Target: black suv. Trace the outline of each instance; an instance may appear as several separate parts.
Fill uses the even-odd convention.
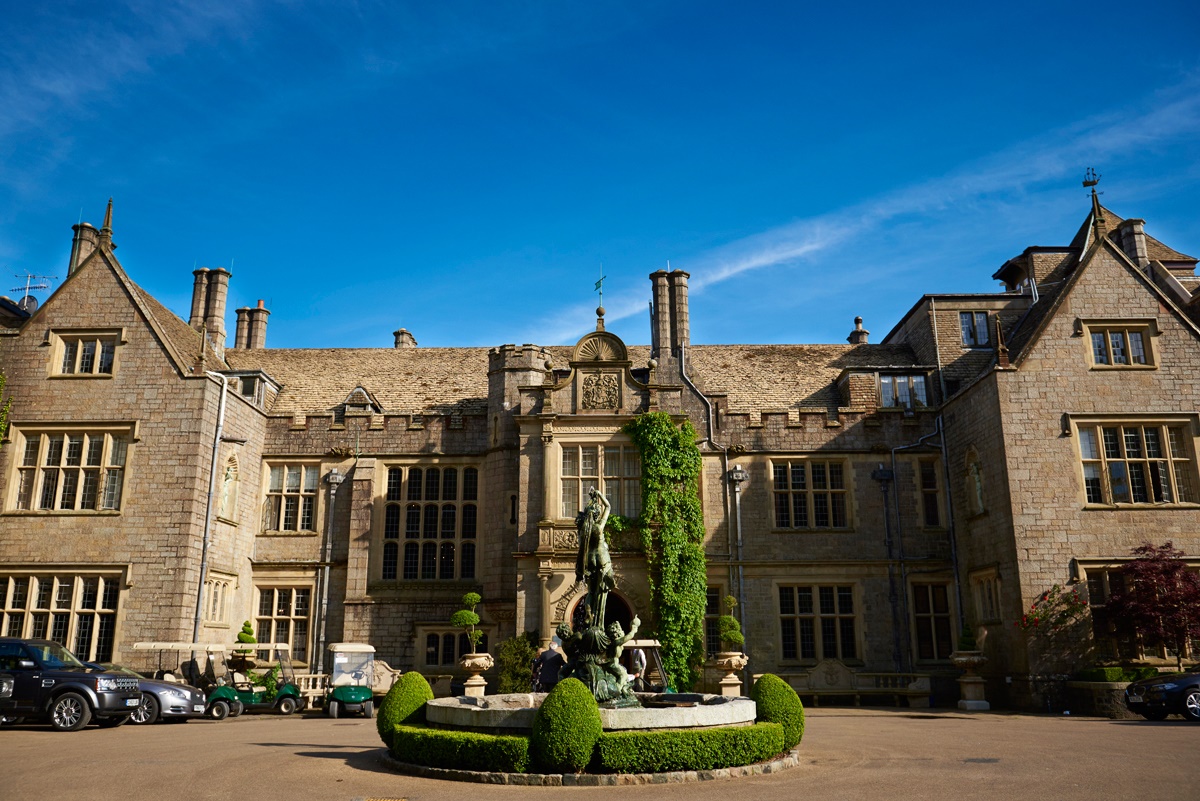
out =
[[[101,727],[119,726],[129,720],[130,714],[142,701],[136,677],[87,667],[64,647],[52,641],[0,638],[0,716],[8,719],[25,718],[44,720],[60,731],[75,731],[83,728],[94,718]]]

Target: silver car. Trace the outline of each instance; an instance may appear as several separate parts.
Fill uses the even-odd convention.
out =
[[[206,701],[204,693],[195,687],[181,683],[163,680],[149,679],[127,668],[111,663],[97,663],[97,667],[102,667],[107,670],[137,677],[142,695],[141,704],[131,713],[130,722],[134,724],[147,724],[160,721],[183,722],[192,718],[201,718],[205,717]]]

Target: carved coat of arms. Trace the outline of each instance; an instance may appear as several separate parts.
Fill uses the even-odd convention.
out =
[[[593,373],[584,376],[582,386],[582,409],[616,409],[618,405],[618,383],[617,376],[613,374]]]

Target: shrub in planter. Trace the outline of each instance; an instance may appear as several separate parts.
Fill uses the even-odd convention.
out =
[[[777,723],[759,723],[752,726],[686,730],[635,731],[603,732],[597,743],[593,769],[606,772],[625,773],[653,773],[687,770],[706,770],[745,765],[765,760],[783,751],[784,734],[783,726]]]
[[[1080,671],[1075,675],[1075,680],[1089,682],[1116,682],[1129,681],[1125,677],[1125,669],[1118,667],[1095,667]]]
[[[491,734],[426,728],[422,726],[396,725],[393,730],[392,751],[405,762],[432,767],[466,770],[519,773],[525,772],[530,765],[529,739],[523,736]]]
[[[739,621],[732,615],[738,603],[734,596],[729,595],[724,598],[724,603],[727,608],[727,614],[720,616],[717,621],[719,638],[724,651],[740,651],[744,644],[744,638]]]
[[[596,742],[603,729],[596,700],[582,682],[571,677],[558,683],[545,699],[535,717],[531,740],[535,763],[544,772],[578,773],[583,771],[591,761]]]
[[[435,697],[425,677],[416,671],[407,671],[400,676],[386,695],[378,711],[376,718],[378,732],[384,744],[395,751],[392,738],[396,726],[400,724],[409,724],[425,722],[425,703]]]
[[[784,731],[784,751],[794,747],[801,741],[804,730],[804,710],[801,701],[793,688],[783,680],[772,674],[764,674],[753,685],[750,696],[757,704],[757,721],[781,723]]]

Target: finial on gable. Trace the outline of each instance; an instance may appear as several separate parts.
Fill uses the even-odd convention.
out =
[[[853,345],[864,344],[868,344],[869,336],[869,332],[863,328],[863,318],[857,315],[854,320],[855,327],[847,338],[848,342]]]

